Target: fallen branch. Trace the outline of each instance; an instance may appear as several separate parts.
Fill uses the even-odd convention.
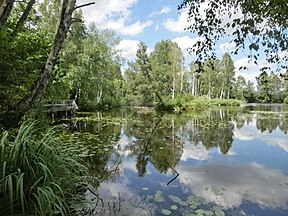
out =
[[[168,185],[176,179],[179,175],[179,173],[168,163],[169,166],[177,175],[166,184]]]

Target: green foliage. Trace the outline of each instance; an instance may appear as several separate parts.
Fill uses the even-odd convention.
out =
[[[1,135],[0,148],[0,211],[1,215],[14,214],[20,214],[53,215],[57,214],[62,215],[67,215],[70,205],[77,197],[78,192],[76,186],[84,183],[84,175],[88,174],[87,168],[74,159],[66,155],[61,148],[61,144],[52,130],[42,133],[36,129],[36,124],[24,122],[19,129],[15,136],[9,135],[7,131]]]
[[[243,102],[241,100],[233,99],[213,99],[209,101],[210,105],[217,106],[241,106],[239,105]]]
[[[288,26],[286,21],[288,17],[287,13],[288,7],[287,3],[283,1],[273,0],[237,0],[233,1],[221,0],[216,0],[209,2],[205,0],[182,0],[179,9],[188,9],[188,19],[191,24],[187,29],[198,34],[199,38],[202,38],[192,48],[192,52],[197,54],[201,59],[211,55],[211,52],[215,57],[215,45],[218,40],[228,35],[232,36],[232,39],[236,46],[234,53],[237,54],[239,49],[248,49],[252,52],[247,56],[257,62],[260,50],[264,53],[268,62],[277,62],[283,66],[287,65],[287,57],[279,55],[280,51],[287,51],[288,47],[287,42],[287,36]]]
[[[284,100],[284,103],[287,104],[288,104],[288,96],[286,96]]]
[[[14,105],[23,97],[29,92],[34,82],[37,78],[39,71],[42,67],[46,57],[47,53],[48,46],[48,42],[42,32],[36,29],[25,29],[19,32],[17,36],[12,40],[11,36],[9,33],[8,29],[2,29],[0,32],[0,39],[1,43],[0,50],[0,100],[1,108],[5,110],[9,107]]]

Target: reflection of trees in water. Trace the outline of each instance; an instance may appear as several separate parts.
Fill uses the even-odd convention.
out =
[[[176,135],[175,129],[177,128],[174,115],[172,118],[167,118],[167,115],[158,115],[154,113],[151,113],[144,116],[139,116],[136,119],[134,114],[132,119],[129,115],[129,119],[124,127],[125,134],[126,134],[130,140],[132,136],[137,140],[133,143],[129,143],[127,147],[131,152],[131,154],[137,156],[136,166],[139,176],[143,176],[146,172],[146,167],[149,160],[153,164],[155,168],[161,172],[167,172],[170,166],[175,166],[181,158],[182,150],[181,146],[179,146],[179,139]]]
[[[285,133],[286,135],[288,131],[288,116],[286,113],[286,116],[285,114],[281,120],[283,120],[279,122],[279,129]]]
[[[219,147],[221,151],[223,154],[227,154],[229,150],[232,145],[233,139],[233,132],[234,126],[230,119],[229,111],[227,110],[221,110],[217,111],[214,111],[209,114],[208,120],[204,121],[202,125],[202,129],[200,135],[203,144],[206,148],[207,149],[215,147]]]
[[[278,128],[282,131],[282,132],[287,133],[288,129],[288,115],[286,114],[281,115],[278,113],[266,113],[257,113],[256,116],[256,128],[262,132],[269,131],[269,133],[271,133]]]
[[[170,168],[176,166],[182,156],[184,144],[193,145],[203,145],[206,149],[215,148],[219,148],[223,154],[227,154],[233,143],[233,132],[235,127],[241,129],[244,125],[250,124],[256,116],[256,126],[258,130],[262,132],[267,131],[271,132],[277,128],[286,133],[288,130],[288,115],[275,116],[263,113],[252,114],[243,110],[234,111],[226,109],[227,110],[212,110],[207,113],[200,115],[188,113],[176,114],[159,114],[152,112],[121,111],[120,115],[115,113],[109,114],[110,113],[97,114],[97,121],[85,122],[77,124],[77,130],[84,134],[86,132],[98,135],[99,140],[103,145],[119,143],[123,133],[126,137],[125,144],[120,149],[112,154],[108,152],[96,154],[88,159],[92,169],[97,173],[101,173],[101,169],[105,171],[108,162],[115,158],[114,162],[117,163],[121,158],[120,150],[126,152],[125,156],[132,157],[136,156],[136,168],[139,176],[145,175],[148,162],[151,162],[158,171],[166,173]],[[92,148],[94,143],[91,143]]]

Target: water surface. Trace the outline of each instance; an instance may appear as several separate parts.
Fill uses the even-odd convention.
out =
[[[161,114],[148,110],[116,110],[112,112],[96,113],[82,113],[70,123],[74,138],[77,138],[77,150],[70,150],[84,155],[99,182],[96,186],[99,197],[95,197],[93,193],[87,192],[87,198],[93,200],[86,208],[86,215],[175,215],[228,215],[283,216],[288,214],[288,115],[287,108],[282,105],[260,105],[253,104],[242,108],[211,110],[199,113],[185,113],[179,114],[169,113]],[[71,132],[67,132],[62,136],[68,136]]]

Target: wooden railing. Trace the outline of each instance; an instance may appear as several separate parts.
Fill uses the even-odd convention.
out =
[[[76,104],[75,100],[49,100],[51,101],[46,101],[44,106],[45,108],[45,112],[50,113],[52,113],[52,116],[54,116],[54,113],[61,112],[65,112],[67,116],[68,111],[70,114],[74,114],[78,108],[77,104]]]

